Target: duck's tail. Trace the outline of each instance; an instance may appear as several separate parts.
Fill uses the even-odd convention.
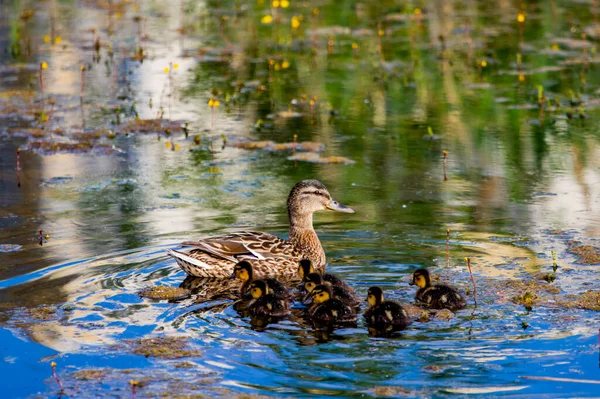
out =
[[[167,253],[176,260],[177,263],[188,275],[196,277],[211,278],[224,279],[229,277],[233,271],[233,264],[225,260],[217,263],[210,255],[198,250],[192,254],[188,254],[172,249],[167,249]]]

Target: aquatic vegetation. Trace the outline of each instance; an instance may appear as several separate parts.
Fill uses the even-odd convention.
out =
[[[159,285],[147,288],[139,292],[139,296],[159,300],[177,300],[185,298],[190,296],[190,292],[188,289],[177,287]]]
[[[595,247],[590,245],[584,245],[577,242],[573,242],[567,251],[570,253],[578,256],[577,263],[586,264],[600,264],[600,248]]]
[[[564,298],[557,301],[559,307],[566,309],[576,308],[581,309],[596,311],[600,311],[600,291],[591,290],[583,293],[579,295],[569,295]]]
[[[58,317],[56,309],[48,306],[41,306],[36,308],[30,309],[29,314],[32,318],[37,320],[44,321],[55,319]]]
[[[514,303],[523,305],[527,311],[531,311],[533,307],[537,302],[539,298],[536,294],[527,291],[520,295],[516,296],[512,299]]]
[[[52,376],[60,388],[60,390],[61,394],[64,390],[62,382],[59,378],[56,372],[56,369],[57,365],[55,361],[51,362]]]
[[[147,357],[153,357],[165,359],[175,359],[187,357],[196,357],[201,355],[200,350],[189,348],[188,345],[189,340],[185,337],[177,336],[160,336],[156,337],[131,340],[126,341],[131,347],[133,353]]]

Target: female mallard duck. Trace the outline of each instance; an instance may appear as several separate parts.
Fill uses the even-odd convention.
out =
[[[241,299],[244,299],[248,293],[248,288],[250,284],[254,279],[253,267],[248,261],[241,261],[234,266],[234,271],[230,278],[234,278],[243,281],[239,291]],[[289,299],[291,295],[290,291],[279,281],[273,278],[268,278],[263,280],[267,283],[269,290],[268,294],[273,294],[278,298],[285,299]]]
[[[310,259],[302,259],[299,263],[298,271],[298,275],[301,280],[304,281],[305,277],[311,273],[315,273],[315,269]],[[344,281],[336,276],[325,272],[322,276],[323,281],[327,282],[333,286],[338,286],[353,292],[352,288]]]
[[[249,261],[260,275],[266,277],[287,276],[293,279],[296,275],[298,261],[305,258],[311,260],[321,272],[325,269],[326,257],[312,223],[312,214],[320,210],[331,210],[344,213],[355,213],[352,209],[340,204],[332,198],[325,186],[317,180],[305,180],[298,183],[292,188],[287,201],[289,221],[289,240],[284,240],[267,233],[247,231],[209,238],[198,241],[187,241],[180,245],[187,247],[187,253],[179,250],[167,249],[168,254],[176,259],[178,265],[189,275],[200,277],[227,278],[232,274],[234,265],[242,260]]]
[[[397,303],[392,301],[384,301],[384,295],[382,289],[375,286],[368,289],[367,300],[371,307],[364,313],[364,317],[367,323],[369,330],[377,334],[387,334],[405,329],[410,323],[408,314],[404,308]]]
[[[253,299],[248,306],[248,313],[253,317],[261,318],[270,317],[284,317],[290,314],[290,308],[288,300],[276,297],[274,294],[270,294],[270,288],[268,284],[265,280],[254,280],[249,285],[249,290]]]
[[[309,314],[312,320],[315,325],[327,325],[353,323],[356,319],[356,315],[353,309],[343,304],[343,302],[333,297],[332,287],[328,284],[322,284],[317,286],[312,290],[311,295],[314,303],[309,310]]]
[[[416,294],[416,299],[427,307],[434,309],[448,309],[452,311],[455,311],[462,308],[466,305],[466,301],[460,293],[451,287],[444,285],[431,285],[430,276],[427,269],[418,269],[413,274],[413,281],[409,284],[418,286],[419,288]]]
[[[360,304],[360,299],[355,294],[354,290],[346,284],[344,285],[332,285],[328,282],[324,280],[323,276],[317,273],[310,273],[304,277],[304,286],[308,294],[304,302],[308,299],[312,297],[312,291],[318,286],[322,284],[329,285],[331,286],[332,298],[338,299],[345,305],[351,307],[358,307]]]

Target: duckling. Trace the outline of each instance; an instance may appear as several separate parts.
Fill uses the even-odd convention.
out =
[[[428,307],[434,309],[447,309],[454,311],[465,307],[466,302],[463,296],[456,290],[446,285],[431,285],[430,276],[428,270],[423,268],[416,270],[413,274],[413,279],[410,285],[417,285],[419,289],[416,294],[416,299]]]
[[[364,313],[364,317],[367,323],[369,330],[377,335],[386,335],[393,332],[403,330],[410,324],[408,314],[404,308],[397,303],[392,301],[384,301],[384,294],[380,287],[375,286],[368,289],[367,300],[371,307]]]
[[[343,302],[333,297],[332,287],[328,284],[323,284],[315,286],[311,293],[312,298],[314,303],[309,310],[309,313],[315,326],[321,325],[344,324],[351,323],[356,320],[356,315],[353,309],[343,304]]]
[[[249,299],[248,287],[253,280],[254,274],[252,265],[247,261],[241,261],[234,266],[234,271],[230,278],[231,279],[240,279],[243,283],[240,287],[239,293],[242,299]],[[290,292],[282,283],[275,279],[271,278],[264,279],[264,281],[268,283],[269,293],[275,295],[275,297],[283,299],[288,299],[292,296]]]
[[[310,259],[303,259],[299,262],[298,273],[299,277],[302,281],[308,274],[318,272],[316,271]],[[334,275],[327,273],[323,273],[322,276],[324,281],[334,286],[339,286],[351,291],[353,289],[343,280]]]
[[[252,299],[248,307],[249,316],[260,318],[273,317],[284,317],[290,314],[290,307],[287,299],[279,298],[269,292],[271,290],[266,280],[254,280],[249,285],[249,289]]]
[[[324,281],[323,276],[317,273],[310,273],[304,277],[304,287],[308,293],[304,302],[306,303],[315,287],[322,284],[331,285],[333,297],[339,300],[345,305],[351,307],[360,307],[360,299],[355,294],[354,290],[348,286],[344,287],[339,285],[333,285],[328,282]]]

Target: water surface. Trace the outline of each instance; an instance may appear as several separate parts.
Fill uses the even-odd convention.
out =
[[[572,251],[576,242],[597,247],[600,234],[600,165],[597,54],[599,29],[593,3],[583,2],[444,2],[323,2],[291,3],[285,9],[266,2],[109,2],[17,1],[0,5],[0,44],[0,165],[0,374],[13,385],[3,390],[6,397],[60,396],[57,382],[50,375],[53,360],[65,389],[62,397],[129,397],[131,378],[142,382],[137,398],[200,394],[229,397],[245,393],[289,397],[327,396],[352,397],[442,397],[472,394],[523,397],[597,397],[597,385],[580,380],[600,380],[597,311],[556,306],[569,296],[599,289],[597,265],[582,263]],[[381,285],[391,299],[411,304],[415,290],[407,284],[412,271],[423,266],[469,295],[469,306],[449,321],[416,322],[404,333],[392,339],[370,338],[361,320],[356,328],[339,329],[327,338],[290,319],[258,330],[233,310],[229,301],[199,303],[192,298],[171,302],[139,298],[138,291],[154,285],[180,286],[186,276],[164,252],[182,241],[246,228],[287,236],[286,196],[297,180],[319,178],[339,201],[356,209],[356,215],[318,213],[314,222],[328,257],[330,271],[346,279],[362,297],[371,285]],[[183,359],[159,359],[135,354],[129,341],[157,336],[185,336],[199,355]],[[511,300],[524,292],[510,283],[536,281],[545,302],[529,312]],[[316,142],[323,152],[241,148],[249,141],[269,141],[276,143]],[[538,277],[552,270],[551,251],[557,254],[559,267],[552,294]],[[464,257],[471,257],[478,298],[476,308]],[[523,377],[572,378],[580,382],[546,381]],[[43,94],[39,77],[40,62],[46,62]],[[314,163],[315,157],[342,157]],[[93,378],[80,373],[99,369]],[[221,102],[211,111],[209,99]]]

